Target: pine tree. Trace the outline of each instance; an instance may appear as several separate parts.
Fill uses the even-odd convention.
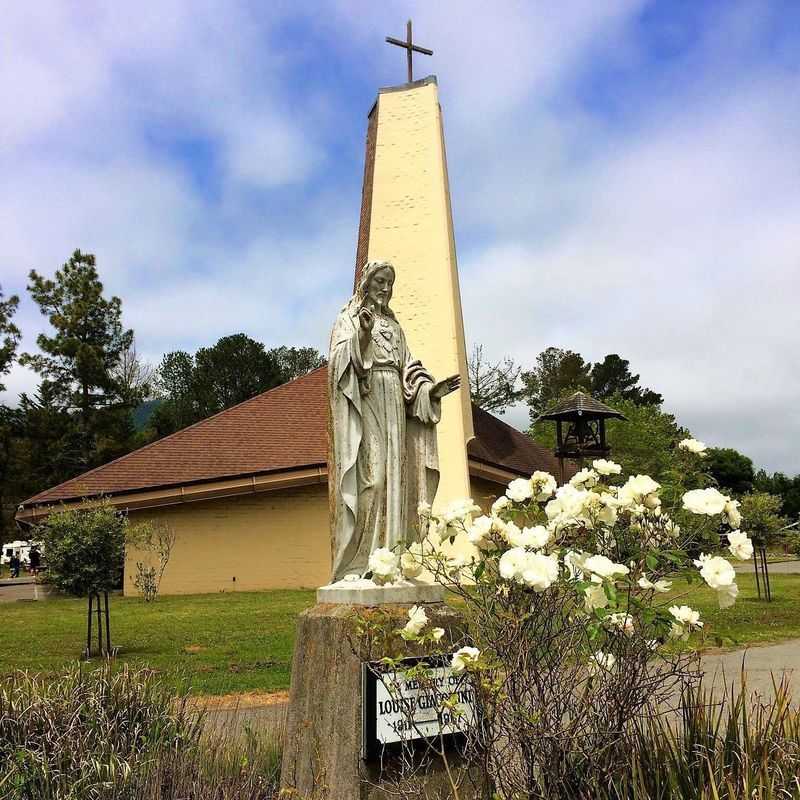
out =
[[[76,250],[51,281],[31,270],[29,292],[54,329],[53,335],[42,334],[36,339],[42,354],[23,354],[20,363],[30,366],[47,381],[54,400],[60,407],[70,412],[77,411],[81,438],[81,468],[88,468],[97,461],[97,438],[101,412],[123,402],[115,371],[123,355],[132,346],[133,332],[122,327],[121,301],[118,297],[104,298],[94,255]]]
[[[12,494],[10,490],[13,438],[12,432],[15,415],[14,411],[0,404],[0,549],[11,530],[10,518],[13,514]],[[20,338],[20,331],[11,321],[18,307],[19,298],[13,295],[4,301],[2,289],[0,286],[0,391],[6,390],[2,379],[12,366]]]
[[[17,348],[20,338],[20,331],[11,321],[18,307],[19,298],[13,294],[4,302],[2,288],[0,286],[0,380],[9,370],[15,358]],[[5,391],[5,386],[0,381],[0,391]]]

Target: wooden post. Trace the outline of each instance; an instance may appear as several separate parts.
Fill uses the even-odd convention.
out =
[[[92,623],[92,594],[88,594],[88,605],[87,628],[87,636],[86,657],[87,659],[91,658],[91,645]]]
[[[766,551],[766,547],[761,547],[761,553],[763,569],[763,579],[764,581],[766,598],[769,603],[772,599],[771,594],[771,589],[768,572],[768,565]]]
[[[100,597],[99,593],[95,593],[96,603],[97,628],[98,642],[98,655],[103,656],[103,639],[102,616],[100,600]]]
[[[758,548],[754,548],[753,555],[754,567],[754,571],[757,588],[758,598],[761,599],[761,589],[759,571],[760,573],[760,568],[758,560]]]
[[[106,634],[106,651],[107,655],[111,656],[111,649],[110,624],[109,603],[108,592],[104,591],[105,612]]]

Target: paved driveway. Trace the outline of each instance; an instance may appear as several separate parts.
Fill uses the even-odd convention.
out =
[[[775,574],[800,574],[800,560],[793,559],[785,561],[771,562],[768,563],[768,571],[770,575]],[[746,573],[754,573],[754,565],[752,561],[736,563],[735,567],[737,572]]]
[[[747,690],[756,691],[765,696],[773,694],[773,678],[777,683],[785,675],[794,697],[800,701],[800,639],[793,639],[782,643],[717,654],[708,654],[702,657],[702,663],[707,679],[711,681],[715,688],[724,684],[736,686],[737,690],[741,683],[742,667],[745,669]]]
[[[0,580],[0,603],[22,600],[33,601],[46,599],[51,594],[51,590],[47,587],[36,583],[31,577],[15,579],[6,579]]]

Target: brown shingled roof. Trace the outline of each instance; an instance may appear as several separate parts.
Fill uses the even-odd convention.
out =
[[[468,454],[470,458],[508,470],[527,477],[537,470],[543,470],[558,476],[558,461],[550,450],[535,442],[527,435],[514,428],[493,415],[473,404],[473,423],[475,438],[469,443]]]
[[[264,474],[327,465],[327,369],[323,367],[271,390],[32,497],[24,502],[24,506],[194,484],[234,477]],[[468,445],[469,458],[520,475],[529,475],[540,468],[557,474],[557,462],[551,452],[492,415],[474,406],[473,419],[476,438]]]
[[[327,458],[327,370],[323,367],[286,384],[277,387],[50,489],[43,491],[22,504],[26,505],[171,486],[183,485],[228,477],[257,474],[315,465],[325,465]]]

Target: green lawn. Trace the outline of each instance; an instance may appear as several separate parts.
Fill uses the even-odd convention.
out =
[[[735,606],[720,611],[715,592],[700,583],[680,587],[676,585],[670,595],[663,595],[669,606],[674,602],[688,605],[700,611],[705,626],[702,635],[693,637],[691,642],[700,647],[712,648],[716,646],[715,637],[723,637],[725,646],[740,646],[770,643],[790,638],[800,638],[800,575],[769,575],[773,599],[771,603],[758,600],[754,576],[750,574],[738,574],[737,581],[740,591]]]
[[[193,692],[207,694],[284,689],[289,686],[296,617],[306,607],[313,605],[315,593],[309,590],[254,593],[233,593],[159,598],[150,605],[137,598],[112,597],[111,604],[112,642],[121,649],[117,660],[164,674],[177,685],[188,683]],[[18,669],[53,671],[76,659],[85,645],[86,629],[86,600],[56,599],[38,603],[21,602],[0,604],[0,675]]]
[[[164,597],[149,605],[138,599],[112,598],[111,608],[113,641],[121,648],[118,661],[155,670],[177,685],[187,685],[198,694],[223,694],[256,690],[269,691],[289,688],[296,615],[315,601],[313,590]],[[36,603],[5,603],[0,606],[0,676],[16,669],[53,672],[77,658],[85,642],[86,605],[84,600],[59,599]],[[713,591],[693,585],[690,596],[679,597],[679,591],[673,590],[674,601],[691,605],[701,611],[706,627],[701,637],[694,637],[691,643],[701,647],[715,647],[715,635],[725,637],[727,645],[765,643],[800,636],[800,576],[772,575],[773,603],[757,602],[753,575],[739,575],[740,598],[732,609],[720,612]],[[671,596],[662,596],[669,605]]]

